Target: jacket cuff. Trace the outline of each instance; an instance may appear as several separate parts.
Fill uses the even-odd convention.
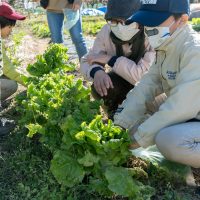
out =
[[[118,58],[118,56],[113,56],[108,62],[107,64],[111,67],[113,67],[115,63]]]
[[[146,148],[150,146],[154,145],[151,141],[149,137],[144,137],[142,138],[139,133],[138,131],[134,134],[133,138],[134,137],[137,142],[141,147]]]
[[[100,70],[105,71],[100,67],[96,67],[94,68],[90,71],[90,75],[93,79],[94,77],[96,72]]]
[[[114,124],[119,126],[125,129],[130,129],[131,128],[131,124],[130,124],[126,122],[122,119],[117,118],[117,120],[114,116]]]

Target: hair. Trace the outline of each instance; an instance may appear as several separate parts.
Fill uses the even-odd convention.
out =
[[[1,16],[0,17],[0,25],[1,29],[7,26],[15,26],[16,22],[16,20],[9,19],[5,17]]]
[[[132,56],[131,54],[130,59],[136,62],[136,65],[141,59],[141,57],[142,59],[145,53],[146,48],[145,47],[145,40],[144,27],[140,25],[139,27],[140,31],[139,31],[137,35],[136,33],[136,39],[133,41],[132,46]],[[137,51],[134,50],[137,49]]]

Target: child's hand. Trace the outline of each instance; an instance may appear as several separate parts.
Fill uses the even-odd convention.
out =
[[[129,133],[131,140],[132,143],[131,144],[129,147],[131,149],[136,149],[140,147],[140,146],[136,140],[134,136],[134,135],[136,132],[139,126],[139,124],[135,126],[129,131]]]
[[[96,72],[94,78],[94,86],[97,92],[102,96],[107,96],[107,90],[110,88],[114,88],[113,85],[113,84],[108,74],[101,70],[100,70]]]
[[[130,146],[128,147],[133,150],[134,149],[140,148],[140,146],[136,140],[134,139],[132,139],[132,142]]]
[[[72,10],[76,11],[80,9],[81,5],[79,2],[74,1],[73,5],[72,6]]]

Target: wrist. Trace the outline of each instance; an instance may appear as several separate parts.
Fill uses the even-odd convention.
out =
[[[94,68],[90,71],[90,75],[94,80],[94,77],[96,73],[96,72],[100,71],[104,71],[105,70],[100,67],[96,67]]]

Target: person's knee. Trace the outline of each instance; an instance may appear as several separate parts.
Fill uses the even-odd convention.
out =
[[[77,44],[81,44],[84,43],[84,40],[81,28],[73,27],[73,28],[69,30],[71,38],[73,42],[73,43]]]
[[[172,140],[170,136],[169,130],[167,128],[162,130],[156,135],[155,141],[156,145],[159,150],[163,155],[166,159],[171,160],[175,160],[175,154],[173,144],[171,140]]]
[[[75,35],[71,35],[72,41],[74,44],[78,45],[82,45],[84,42],[83,36],[80,34],[73,34]]]
[[[18,87],[18,85],[16,81],[6,79],[2,79],[4,80],[1,80],[1,92],[0,97],[1,95],[1,101],[3,101],[8,98],[8,97],[12,95],[17,91]]]
[[[11,92],[9,93],[13,93],[11,95],[15,93],[17,91],[18,87],[18,85],[16,81],[10,80],[10,84],[8,86],[8,90]]]

